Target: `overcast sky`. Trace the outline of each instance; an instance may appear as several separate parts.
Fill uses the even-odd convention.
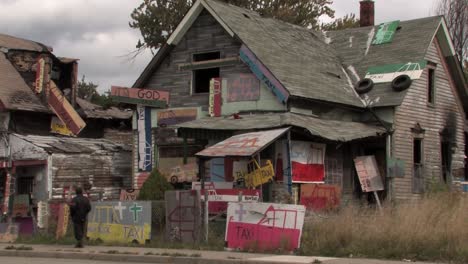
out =
[[[87,80],[99,84],[100,91],[109,90],[111,85],[131,86],[152,57],[151,52],[145,52],[132,62],[125,56],[135,49],[135,44],[139,37],[139,31],[131,29],[128,25],[131,11],[143,1],[132,0],[0,0],[0,32],[6,34],[37,41],[53,47],[55,55],[80,59],[79,64],[79,79],[84,74]],[[423,17],[431,15],[436,0],[376,0],[376,23],[394,20],[405,20]],[[359,14],[359,0],[335,0],[332,6],[336,13],[336,17],[341,17],[349,13]]]

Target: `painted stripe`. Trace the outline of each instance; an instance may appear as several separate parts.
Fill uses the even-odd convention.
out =
[[[251,70],[259,80],[263,82],[274,94],[280,102],[285,103],[289,97],[289,93],[287,90],[274,76],[261,61],[256,58],[256,57],[250,49],[248,49],[246,45],[242,45],[240,52],[240,57],[242,61],[248,65]]]

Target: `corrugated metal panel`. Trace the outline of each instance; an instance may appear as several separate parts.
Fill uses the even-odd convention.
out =
[[[197,153],[196,156],[211,157],[217,157],[238,156],[249,157],[254,155],[274,142],[278,138],[287,132],[290,128],[285,128],[281,129],[254,132],[241,134],[233,136],[225,140],[207,148],[202,151]]]

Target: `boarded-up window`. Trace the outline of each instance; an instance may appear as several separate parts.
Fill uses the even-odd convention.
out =
[[[416,137],[413,141],[413,180],[412,189],[413,193],[423,193],[424,191],[424,176],[423,155],[424,155],[423,150],[423,144],[422,139]]]
[[[428,95],[427,99],[429,104],[434,104],[435,100],[435,69],[433,68],[429,68],[428,71],[428,82],[427,87]]]

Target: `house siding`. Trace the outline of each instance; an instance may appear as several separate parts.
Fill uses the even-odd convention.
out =
[[[455,92],[455,87],[451,87],[449,74],[444,66],[438,47],[436,38],[428,49],[425,59],[436,64],[435,77],[436,75],[435,90],[435,102],[432,106],[427,103],[427,97],[428,69],[425,69],[420,79],[413,82],[401,106],[397,107],[395,111],[395,119],[393,139],[393,153],[395,157],[405,161],[405,174],[403,178],[395,178],[393,184],[394,195],[396,200],[417,198],[421,194],[414,194],[412,190],[413,170],[413,142],[414,134],[411,129],[418,123],[425,131],[423,135],[423,161],[424,165],[423,174],[426,187],[433,179],[438,180],[442,179],[441,160],[441,133],[447,125],[447,120],[452,119],[454,122],[454,141],[456,147],[452,155],[452,175],[456,177],[463,172],[464,164],[464,150],[465,146],[464,137],[464,113],[460,109],[459,102]]]

